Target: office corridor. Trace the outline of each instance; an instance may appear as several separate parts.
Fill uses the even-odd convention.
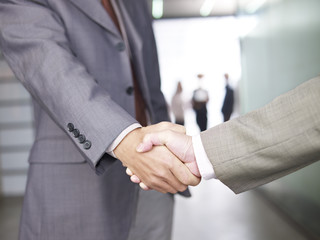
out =
[[[170,102],[179,80],[182,84],[186,102],[185,123],[189,136],[199,132],[194,111],[190,102],[193,92],[200,84],[196,76],[200,73],[205,75],[203,86],[209,91],[208,114],[208,127],[212,127],[222,122],[221,108],[225,92],[225,82],[222,75],[228,72],[237,97],[234,117],[247,113],[264,105],[276,97],[292,89],[302,83],[319,75],[320,63],[320,0],[282,0],[214,1],[194,0],[190,1],[172,0],[154,1],[148,2],[165,2],[163,12],[164,16],[154,22],[155,35],[158,47],[162,89],[168,103]],[[295,173],[271,183],[269,196],[278,196],[274,199],[288,209],[289,217],[273,203],[256,190],[236,195],[217,180],[202,181],[199,186],[191,188],[192,197],[188,199],[177,195],[175,203],[174,222],[172,240],[320,240],[320,161]],[[33,110],[29,94],[15,77],[5,62],[4,57],[0,49],[0,240],[17,240],[23,198],[14,196],[23,196],[25,187],[29,152],[35,136]],[[200,4],[212,1],[213,10],[206,18],[200,13]],[[230,4],[232,12],[216,12],[219,1],[222,5]],[[301,219],[305,229],[291,219]],[[117,46],[120,54],[125,53],[124,48]],[[292,195],[281,195],[287,189]],[[319,237],[310,237],[313,233]],[[93,236],[91,240],[98,240]]]
[[[191,189],[193,197],[189,199],[185,199],[181,197],[176,197],[176,202],[174,228],[173,240],[194,240],[196,239],[207,240],[282,240],[286,239],[295,240],[309,239],[299,232],[299,227],[295,226],[270,203],[256,192],[252,191],[236,195],[221,183],[215,180],[209,181],[202,181],[199,186]]]
[[[286,239],[295,240],[301,240],[308,239],[293,225],[269,203],[262,198],[259,194],[253,191],[236,195],[218,181],[213,180],[209,181],[204,181],[197,187],[191,189],[193,197],[188,199],[177,196],[176,201],[173,236],[172,240],[282,240]],[[22,200],[21,198],[8,198],[0,200],[0,240],[16,240],[18,236],[18,224],[20,215]]]

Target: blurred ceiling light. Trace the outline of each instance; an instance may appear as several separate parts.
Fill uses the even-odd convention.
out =
[[[209,16],[213,9],[215,2],[215,0],[205,0],[203,4],[200,9],[200,15],[204,17]]]
[[[266,0],[253,0],[255,1],[252,1],[247,5],[246,10],[248,13],[254,13],[263,6],[266,2]]]
[[[163,15],[163,0],[153,0],[152,3],[152,14],[154,18],[158,19],[162,17]]]

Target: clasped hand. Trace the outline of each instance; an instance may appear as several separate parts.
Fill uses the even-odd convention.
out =
[[[136,129],[129,133],[122,141],[114,151],[117,157],[127,169],[127,174],[131,176],[130,179],[135,183],[139,183],[141,188],[145,190],[153,189],[163,193],[169,192],[174,193],[185,191],[188,185],[195,186],[199,184],[201,179],[200,174],[195,159],[193,150],[191,137],[186,135],[185,127],[168,122],[163,122],[158,124]]]

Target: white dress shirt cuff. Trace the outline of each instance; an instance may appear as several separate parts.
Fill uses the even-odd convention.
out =
[[[203,179],[208,180],[214,178],[216,179],[217,178],[215,174],[214,170],[210,161],[208,158],[203,146],[201,139],[200,134],[198,134],[192,137],[192,142],[195,156],[199,171]]]
[[[114,155],[114,150],[124,138],[126,135],[135,129],[142,127],[139,123],[134,123],[122,131],[119,135],[111,144],[107,149],[106,152],[110,155],[115,158],[117,158],[115,154]]]

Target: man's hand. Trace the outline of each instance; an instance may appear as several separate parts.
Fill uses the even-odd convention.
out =
[[[164,193],[166,192],[175,193],[178,191],[184,191],[187,187],[187,185],[197,185],[200,181],[200,179],[194,176],[184,164],[164,146],[159,146],[155,147],[150,151],[143,153],[136,152],[137,145],[142,142],[145,135],[152,132],[162,131],[166,129],[172,129],[173,131],[177,131],[184,135],[185,131],[185,127],[166,122],[162,123],[142,128],[136,129],[128,134],[117,147],[114,152],[117,157],[123,164],[125,166],[131,169],[135,174],[144,184],[150,188]]]
[[[192,137],[175,131],[170,130],[166,130],[160,132],[147,134],[143,139],[143,142],[138,145],[137,150],[139,152],[146,152],[151,150],[153,146],[165,146],[186,165],[195,176],[201,177],[196,161],[192,144]]]
[[[151,150],[155,146],[160,146],[164,145],[182,161],[189,169],[194,175],[200,178],[201,176],[196,162],[192,144],[192,138],[182,133],[169,130],[157,132],[147,134],[144,138],[142,142],[138,145],[137,150],[139,152],[146,152]],[[135,183],[140,183],[140,187],[146,190],[151,189],[133,173],[130,168],[127,168],[127,174],[131,177],[131,181]]]

